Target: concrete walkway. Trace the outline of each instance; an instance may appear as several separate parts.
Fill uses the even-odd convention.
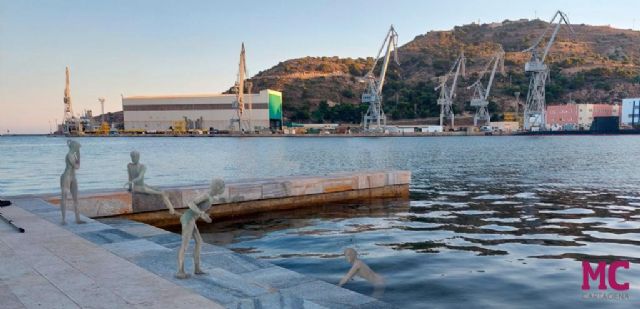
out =
[[[83,217],[87,224],[78,225],[73,222],[71,212],[67,215],[69,223],[65,226],[59,225],[60,215],[59,209],[39,199],[14,200],[15,206],[4,208],[0,211],[26,230],[26,234],[19,234],[0,221],[0,296],[3,308],[72,308],[76,307],[95,308],[151,307],[158,308],[302,308],[389,308],[390,306],[373,298],[258,260],[206,243],[202,251],[202,267],[208,274],[181,280],[175,278],[177,248],[181,245],[179,235],[144,224],[124,219],[103,219],[98,221]],[[187,255],[186,271],[193,272],[192,255]]]
[[[170,282],[136,265],[125,260],[97,245],[78,237],[74,233],[48,221],[19,207],[10,206],[0,210],[4,216],[10,218],[28,231],[23,234],[18,233],[3,222],[0,223],[0,307],[6,308],[224,308],[220,304],[185,288]],[[44,203],[40,201],[17,201],[18,206],[27,206],[33,209],[42,208]],[[91,230],[95,226],[95,222],[83,225],[70,224],[71,228]]]

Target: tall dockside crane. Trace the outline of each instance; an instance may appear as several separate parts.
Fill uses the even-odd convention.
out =
[[[250,127],[250,121],[245,120],[245,110],[244,93],[245,89],[246,69],[245,51],[244,42],[242,45],[240,55],[239,68],[237,76],[237,80],[234,86],[234,91],[236,94],[236,99],[231,106],[235,109],[236,115],[229,121],[231,122],[230,126],[232,131],[236,130],[241,133],[249,132],[251,128]],[[235,123],[237,123],[237,128],[235,124]]]
[[[445,118],[451,120],[451,127],[454,127],[454,121],[453,100],[455,97],[455,91],[457,84],[458,78],[460,74],[465,75],[465,65],[466,59],[462,51],[459,57],[458,57],[448,73],[440,77],[440,84],[434,90],[440,90],[440,95],[437,104],[441,106],[440,119],[440,126],[442,126]],[[453,79],[451,85],[447,85],[447,84],[453,75]]]
[[[545,87],[546,81],[549,77],[549,68],[544,62],[563,22],[567,25],[573,35],[575,34],[565,13],[557,11],[551,19],[547,28],[531,47],[527,48],[522,52],[531,52],[531,58],[525,65],[525,72],[531,72],[530,83],[524,110],[524,129],[534,131],[541,130],[545,130],[546,121],[545,114],[546,105],[545,96]],[[553,27],[553,30],[546,46],[542,47],[542,42]],[[557,24],[553,24],[557,21]]]
[[[501,72],[504,76],[504,52],[501,47],[494,55],[480,74],[476,82],[475,82],[466,89],[475,88],[469,105],[476,108],[476,113],[474,117],[474,126],[478,126],[478,120],[484,120],[486,125],[489,125],[490,121],[490,115],[488,111],[488,98],[497,69],[499,65]],[[483,87],[482,80],[484,76],[491,66],[492,64],[493,66],[486,89]]]
[[[364,116],[363,123],[363,127],[365,131],[382,131],[386,123],[386,116],[382,108],[382,91],[391,54],[393,51],[395,63],[399,64],[397,53],[397,45],[398,35],[392,24],[376,57],[375,63],[370,70],[364,77],[364,81],[367,82],[367,87],[361,98],[362,104],[369,104],[368,110]],[[374,76],[374,71],[381,57],[382,52],[386,45],[386,49],[379,77]]]
[[[64,111],[62,124],[62,129],[64,134],[69,134],[71,130],[72,123],[75,122],[73,114],[72,101],[70,93],[70,71],[67,65],[65,72],[65,79],[64,100],[63,98],[64,106]]]

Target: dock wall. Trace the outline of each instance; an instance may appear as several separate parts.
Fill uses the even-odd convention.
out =
[[[411,177],[410,171],[387,170],[382,171],[348,172],[335,173],[322,176],[292,176],[267,179],[254,179],[228,182],[223,196],[225,202],[213,205],[209,213],[216,218],[243,216],[261,212],[308,207],[324,203],[394,197],[408,197]],[[100,192],[81,194],[79,201],[80,212],[84,215],[93,218],[119,216],[159,226],[169,225],[178,223],[178,217],[170,215],[160,196],[140,193],[132,194],[126,191],[115,191],[113,192]],[[176,209],[187,208],[187,203],[208,190],[208,185],[163,188]],[[46,199],[50,203],[59,205],[61,199],[57,196]]]

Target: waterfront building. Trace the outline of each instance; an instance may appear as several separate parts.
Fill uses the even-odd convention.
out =
[[[232,120],[237,112],[234,106],[236,99],[236,94],[187,94],[185,95],[172,95],[122,96],[122,103],[124,118],[124,126],[126,131],[163,132],[179,128],[186,130],[230,130]],[[255,94],[245,94],[245,109],[244,116],[255,130],[280,130],[282,126],[282,93],[267,89]],[[252,106],[249,111],[249,102]]]
[[[601,117],[620,116],[620,106],[616,104],[566,104],[564,105],[548,105],[546,111],[547,125],[551,128],[557,130],[563,130],[578,129],[589,130],[595,117]]]
[[[578,104],[565,104],[563,105],[548,105],[546,111],[546,117],[547,125],[552,128],[565,128],[571,126],[577,126],[578,122]]]
[[[588,130],[591,126],[595,117],[600,117],[619,116],[619,105],[611,104],[578,104],[578,121],[577,126],[582,129]]]
[[[492,131],[494,131],[504,133],[510,133],[518,131],[520,126],[519,127],[519,122],[515,121],[503,121],[499,122],[491,122],[490,125]]]
[[[640,98],[628,98],[622,100],[622,103],[620,119],[620,125],[623,127],[640,127]]]
[[[398,125],[397,128],[398,132],[391,132],[394,133],[442,133],[444,130],[443,126],[439,125]]]

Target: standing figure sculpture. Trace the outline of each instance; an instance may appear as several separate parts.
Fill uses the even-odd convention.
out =
[[[148,186],[144,183],[144,179],[146,168],[143,164],[139,163],[140,155],[138,151],[132,151],[130,154],[132,162],[127,165],[128,176],[129,180],[124,186],[128,186],[128,190],[133,194],[134,192],[161,196],[165,205],[169,210],[172,215],[175,214],[175,210],[166,193],[152,187]]]
[[[366,280],[371,283],[374,287],[374,291],[373,296],[377,298],[381,296],[384,291],[384,281],[383,277],[374,272],[369,266],[357,257],[357,250],[350,248],[344,250],[344,254],[347,260],[352,266],[348,273],[339,281],[339,286],[342,286],[350,280],[356,275]]]
[[[80,149],[81,145],[77,142],[73,140],[67,140],[67,143],[69,150],[65,158],[66,167],[60,178],[61,194],[61,199],[60,204],[62,215],[62,225],[65,225],[67,192],[70,192],[72,196],[75,215],[76,223],[80,224],[85,222],[80,219],[78,207],[78,185],[75,170],[79,169],[80,165]]]
[[[180,219],[182,230],[182,241],[181,246],[178,252],[178,271],[175,276],[180,279],[184,279],[190,276],[184,272],[184,259],[187,248],[192,237],[195,239],[194,259],[194,274],[206,274],[200,267],[200,254],[202,242],[202,238],[198,230],[196,222],[199,217],[208,223],[213,222],[207,213],[213,203],[223,202],[224,198],[219,196],[223,194],[226,185],[222,179],[214,179],[211,183],[209,191],[205,194],[188,203],[188,209],[182,215]]]

